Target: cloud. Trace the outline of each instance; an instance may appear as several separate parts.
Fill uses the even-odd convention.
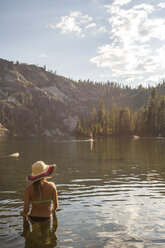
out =
[[[86,35],[90,36],[89,35],[88,29],[92,29],[92,32],[90,32],[90,35],[96,35],[101,33],[105,33],[107,32],[106,27],[95,23],[94,21],[93,23],[93,18],[88,15],[84,15],[79,11],[72,11],[74,12],[70,12],[70,14],[66,16],[62,16],[59,21],[58,23],[54,23],[46,24],[45,27],[53,29],[59,29],[62,34],[65,34],[74,33],[81,38],[86,36]]]
[[[153,56],[151,56],[151,51],[148,47],[144,45],[142,46],[130,45],[129,50],[125,49],[124,48],[122,44],[117,46],[114,44],[110,45],[105,45],[98,48],[99,55],[90,59],[91,62],[96,64],[98,67],[107,68],[111,69],[112,73],[114,73],[119,76],[132,75],[136,75],[139,73],[152,71],[157,65],[155,61],[154,60]]]
[[[79,11],[72,11],[74,12],[70,12],[70,14],[66,16],[63,16],[61,17],[59,22],[55,24],[49,24],[45,26],[54,29],[60,29],[60,30],[62,34],[71,33],[75,33],[77,36],[84,37],[84,29],[87,29],[95,26],[95,23],[91,22],[92,20],[92,18],[88,15],[84,15]]]
[[[44,58],[48,56],[45,54],[41,54],[40,53],[39,58]]]
[[[95,34],[106,33],[107,33],[107,30],[105,26],[101,26],[96,30]]]
[[[145,79],[143,85],[147,86],[148,85],[154,85],[158,83],[162,83],[163,79],[165,79],[165,74],[160,74],[162,75],[156,74],[154,75],[150,75],[152,76],[147,77],[146,81]]]
[[[163,58],[165,57],[165,47],[161,45],[165,39],[165,19],[159,17],[159,18],[155,15],[158,10],[155,6],[148,4],[140,4],[126,9],[121,6],[131,1],[127,0],[116,0],[110,5],[105,5],[105,7],[109,16],[108,22],[111,30],[109,43],[98,47],[98,55],[90,59],[90,62],[94,63],[97,67],[106,68],[110,74],[119,78],[124,81],[126,78],[130,80],[134,80],[147,77],[151,72],[157,72],[160,68],[165,69],[165,63]],[[154,14],[154,17],[151,15]]]
[[[107,6],[106,5],[108,13],[112,16],[109,18],[109,22],[112,27],[111,33],[111,37],[116,41],[123,42],[126,46],[126,44],[130,45],[131,42],[138,41],[148,39],[148,35],[150,32],[152,36],[152,34],[155,30],[158,26],[156,22],[153,26],[152,24],[148,18],[148,15],[153,12],[154,8],[152,5],[146,4],[140,4],[142,5],[137,5],[130,9],[123,9],[118,6]]]
[[[65,16],[61,17],[61,21],[58,23],[57,23],[55,27],[60,29],[61,31],[61,33],[65,33],[76,32],[77,36],[78,35],[81,33],[81,29],[78,24],[79,24],[81,20],[78,23],[78,19],[80,19],[81,15],[81,13],[79,12],[71,12],[69,16]],[[84,17],[82,20],[84,21]]]
[[[114,3],[114,5],[121,5],[122,6],[127,4],[133,0],[115,0]]]
[[[96,23],[92,23],[88,24],[85,28],[87,29],[91,28],[96,27]]]
[[[165,3],[163,2],[162,2],[158,4],[158,7],[163,8],[165,8]]]

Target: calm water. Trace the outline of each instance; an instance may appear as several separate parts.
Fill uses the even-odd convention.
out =
[[[92,143],[87,141],[66,140],[58,141],[52,139],[26,138],[28,139],[16,138],[1,138],[0,143],[0,173],[1,177],[0,184],[0,247],[4,248],[13,247],[19,248],[25,247],[30,248],[47,247],[51,248],[56,247],[99,247],[128,247],[132,248],[137,247],[165,247],[165,140],[142,139],[138,140],[124,139],[98,139]],[[38,160],[42,160],[49,164],[53,163],[57,163],[57,173],[52,179],[56,184],[58,190],[59,200],[59,210],[57,213],[57,220],[52,220],[49,226],[44,226],[36,224],[32,226],[30,222],[23,222],[23,218],[18,214],[23,207],[23,199],[24,189],[26,185],[25,176],[31,172],[31,164]],[[21,155],[18,159],[4,156],[18,151]]]

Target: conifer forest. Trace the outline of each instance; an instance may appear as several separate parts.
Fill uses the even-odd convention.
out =
[[[90,120],[86,120],[84,115],[81,120],[78,120],[77,127],[77,136],[89,136],[90,133],[92,133],[94,137],[101,136],[131,136],[133,135],[153,137],[154,136],[165,136],[165,96],[158,96],[157,88],[153,88],[151,95],[149,96],[148,103],[146,107],[142,106],[138,111],[134,111],[129,107],[118,107],[114,104],[111,109],[105,108],[104,100],[101,100],[98,107],[94,107],[90,117]]]

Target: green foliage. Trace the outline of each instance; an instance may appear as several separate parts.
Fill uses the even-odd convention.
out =
[[[158,104],[157,115],[157,119],[158,127],[157,125],[159,135],[164,136],[165,136],[165,96],[162,96]]]
[[[94,136],[130,136],[134,134],[141,136],[155,136],[159,135],[161,136],[165,136],[165,96],[162,96],[158,101],[158,93],[155,87],[152,91],[148,101],[148,107],[142,107],[138,112],[134,111],[135,112],[131,111],[129,107],[116,107],[114,104],[110,110],[105,108],[104,102],[105,101],[101,100],[98,107],[98,111],[96,111],[96,106],[92,111],[90,119],[88,123],[83,116],[81,122],[79,119],[77,126],[77,135],[82,136],[88,136],[91,131]]]
[[[157,108],[158,106],[157,102],[158,94],[156,88],[154,88],[152,92],[150,97],[149,98],[148,108],[147,119],[147,123],[149,134],[153,135],[152,134],[156,135],[157,131]]]
[[[104,102],[102,99],[99,105],[98,116],[98,123],[101,125],[99,126],[103,126],[105,121],[105,109]]]
[[[118,132],[119,130],[119,135],[122,136],[126,136],[124,135],[128,136],[131,135],[132,126],[131,123],[132,125],[131,120],[132,114],[129,108],[128,107],[125,107],[121,108],[121,109],[119,113],[119,127],[117,128],[119,128]]]
[[[165,80],[161,83],[157,85],[155,89],[151,87],[146,88],[141,85],[137,88],[132,89],[130,86],[124,86],[114,82],[95,82],[88,79],[76,81],[68,79],[62,76],[55,76],[58,72],[48,71],[45,64],[44,68],[19,62],[14,63],[0,59],[0,74],[1,78],[0,97],[0,122],[4,127],[8,128],[13,135],[22,135],[27,134],[42,135],[46,130],[51,131],[58,129],[67,134],[71,134],[72,130],[66,125],[66,116],[75,116],[79,115],[80,120],[77,124],[77,134],[83,136],[89,136],[91,131],[94,136],[119,136],[136,134],[142,136],[156,136],[158,135],[165,136],[165,97],[159,95],[165,95]],[[53,86],[57,87],[62,94],[55,96],[51,92],[47,92],[43,87]],[[10,83],[8,76],[13,78]]]

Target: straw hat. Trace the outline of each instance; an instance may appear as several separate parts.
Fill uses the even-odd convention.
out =
[[[53,165],[47,165],[42,161],[39,161],[35,162],[32,166],[32,173],[26,177],[26,181],[30,182],[34,182],[43,178],[49,178],[53,176],[56,170],[56,166],[55,164]]]

